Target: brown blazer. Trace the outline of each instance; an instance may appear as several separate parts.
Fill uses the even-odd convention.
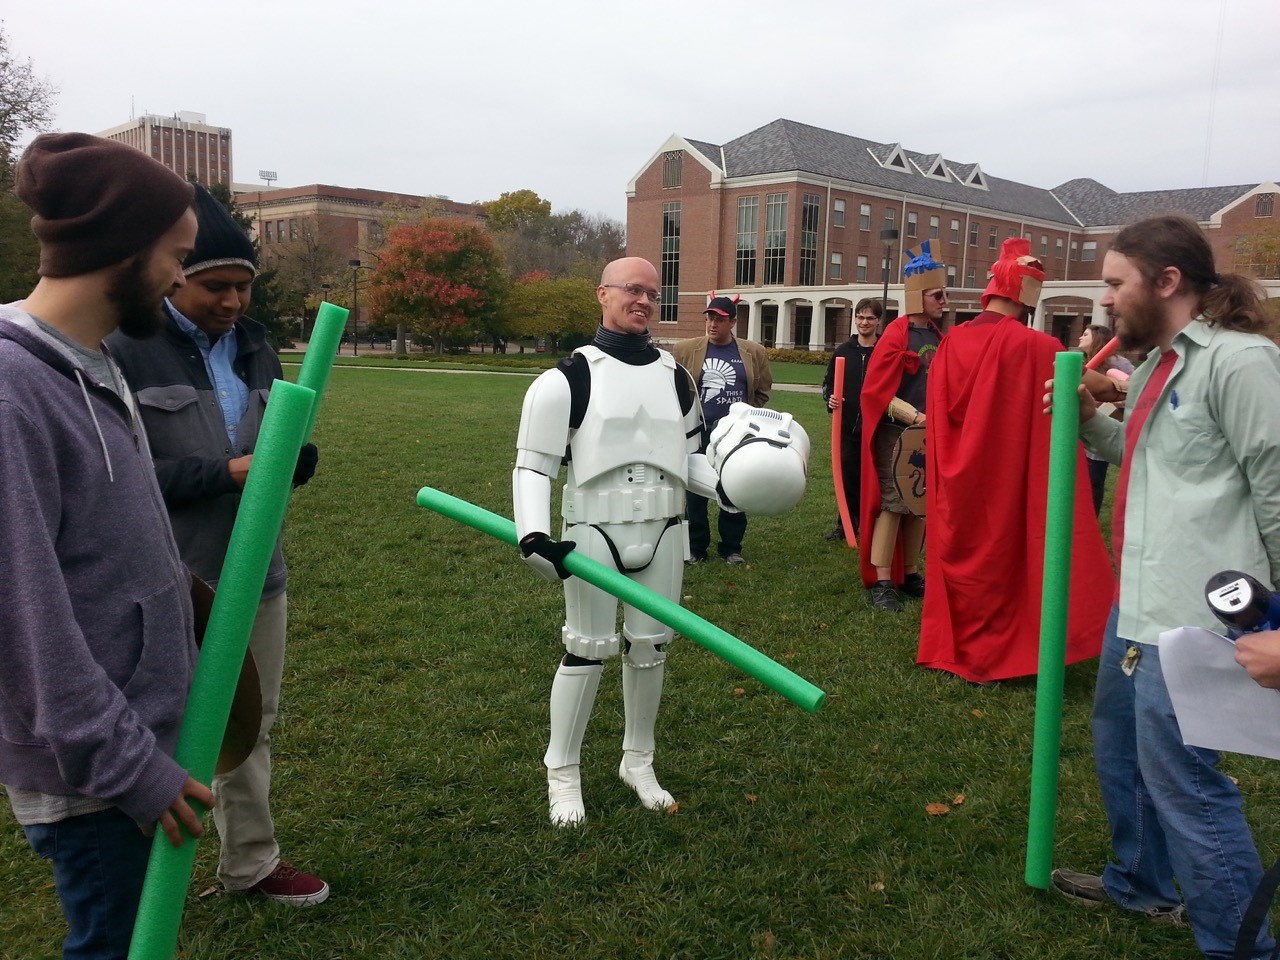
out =
[[[769,399],[773,382],[767,351],[763,346],[755,342],[735,337],[744,368],[746,378],[745,391],[748,402],[754,407],[765,407]],[[670,348],[675,358],[693,377],[700,391],[702,367],[706,357],[709,340],[707,336],[679,340]]]

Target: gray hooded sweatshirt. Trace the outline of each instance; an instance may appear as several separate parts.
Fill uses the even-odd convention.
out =
[[[5,514],[0,525],[0,783],[26,791],[95,798],[118,806],[141,825],[155,822],[179,792],[188,774],[172,759],[196,661],[189,573],[179,557],[142,429],[120,397],[33,330],[29,316],[11,306],[0,306],[0,499]]]

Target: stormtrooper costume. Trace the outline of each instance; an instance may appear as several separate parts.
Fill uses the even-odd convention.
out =
[[[551,737],[545,757],[551,821],[569,827],[585,820],[579,773],[580,749],[603,669],[602,661],[621,652],[625,727],[620,775],[649,810],[672,810],[675,799],[659,785],[653,770],[654,731],[664,680],[665,645],[672,639],[673,629],[624,603],[622,637],[617,632],[617,599],[567,573],[561,560],[573,548],[674,601],[679,601],[687,545],[682,519],[686,488],[715,497],[715,474],[697,451],[703,423],[693,381],[670,354],[652,347],[646,337],[610,333],[601,329],[595,345],[585,346],[536,380],[526,394],[519,431],[513,493],[516,528],[524,557],[543,577],[564,579],[566,615],[562,636],[566,651],[551,690]],[[569,466],[562,498],[563,528],[559,544],[549,540],[551,484],[563,461]]]

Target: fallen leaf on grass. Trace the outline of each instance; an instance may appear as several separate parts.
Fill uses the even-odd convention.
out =
[[[983,710],[976,708],[972,710],[972,715],[976,717],[983,717]]]
[[[959,806],[964,804],[966,800],[965,794],[958,794],[951,802],[953,806]]]
[[[771,952],[774,948],[776,944],[776,936],[770,932],[763,933],[762,942],[762,947],[765,952]]]
[[[870,885],[870,890],[874,892],[883,892],[885,889],[885,884],[880,881],[875,882]]]
[[[744,796],[748,803],[756,803],[758,799],[757,795],[746,793],[745,792]]]
[[[746,693],[744,688],[739,687],[733,689],[733,694],[736,696],[740,696]]]
[[[880,749],[880,745],[878,743],[871,746],[869,753],[871,755],[878,755]]]
[[[926,806],[926,813],[931,816],[941,816],[951,813],[951,808],[948,804],[942,803],[931,803]]]

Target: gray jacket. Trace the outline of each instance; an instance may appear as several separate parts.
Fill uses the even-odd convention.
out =
[[[242,493],[228,471],[228,460],[253,452],[273,380],[284,378],[278,357],[266,341],[264,326],[243,316],[235,324],[237,354],[232,366],[250,390],[248,408],[237,428],[238,442],[233,449],[200,349],[170,316],[162,333],[147,340],[131,339],[117,332],[106,340],[137,400],[155,461],[156,472],[182,556],[194,573],[215,587],[220,575]],[[262,596],[273,597],[286,589],[287,571],[278,539],[269,567]]]
[[[83,795],[114,803],[141,825],[154,822],[179,793],[187,775],[172,759],[196,661],[189,575],[176,549],[144,436],[123,401],[29,328],[30,317],[13,307],[0,306],[0,500],[6,507],[0,530],[0,782],[17,788],[58,795]]]

